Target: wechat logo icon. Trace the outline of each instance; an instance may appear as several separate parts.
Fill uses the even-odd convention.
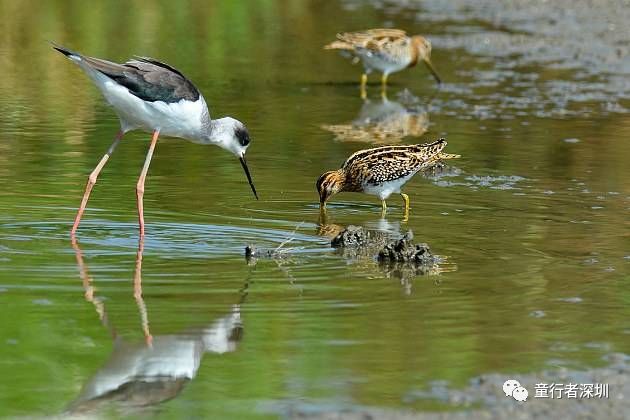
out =
[[[512,397],[517,401],[522,402],[526,401],[528,396],[528,390],[521,386],[521,385],[517,380],[509,379],[504,382],[502,389],[506,397]]]

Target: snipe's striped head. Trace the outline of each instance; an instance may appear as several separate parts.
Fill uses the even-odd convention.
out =
[[[328,200],[343,189],[345,182],[345,174],[340,168],[339,170],[324,172],[319,178],[316,183],[316,187],[320,197],[320,208],[324,209]]]

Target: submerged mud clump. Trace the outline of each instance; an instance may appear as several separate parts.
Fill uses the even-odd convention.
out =
[[[440,261],[440,257],[433,255],[427,243],[414,244],[413,239],[413,234],[410,229],[402,238],[393,240],[382,233],[367,230],[361,227],[350,225],[330,241],[333,248],[341,249],[346,257],[369,257],[377,260],[381,267],[394,274],[400,272],[399,277],[407,277],[408,271],[413,275],[437,272],[437,266]]]
[[[413,244],[413,233],[409,230],[402,238],[387,244],[377,254],[377,260],[382,269],[386,271],[389,275],[400,279],[402,284],[406,287],[406,292],[410,294],[410,279],[418,275],[433,275],[438,274],[442,271],[439,265],[442,259],[431,252],[427,243]]]
[[[373,260],[379,249],[389,242],[390,239],[389,234],[385,232],[373,230],[369,230],[359,226],[349,225],[335,236],[331,241],[331,247],[335,248],[338,254],[350,261],[357,260]]]
[[[350,225],[331,240],[331,245],[333,248],[364,247],[370,246],[372,238],[371,232],[359,226]]]
[[[334,248],[368,248],[373,249],[377,259],[380,263],[403,263],[428,264],[434,264],[438,262],[438,258],[432,254],[427,243],[413,244],[413,232],[410,230],[401,238],[397,240],[387,240],[381,235],[358,226],[350,225],[331,240],[331,246]]]
[[[393,263],[412,263],[420,265],[429,265],[436,264],[439,260],[431,252],[427,243],[413,244],[413,235],[412,231],[408,231],[401,239],[388,244],[380,250],[377,256],[378,261],[382,264]]]

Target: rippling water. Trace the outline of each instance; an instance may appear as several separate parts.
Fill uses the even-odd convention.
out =
[[[594,74],[582,71],[592,55],[565,57],[541,46],[549,61],[522,50],[520,41],[538,36],[533,14],[502,9],[485,22],[483,12],[461,1],[446,9],[431,1],[399,7],[389,2],[235,2],[134,4],[0,1],[0,34],[0,232],[0,416],[147,413],[170,417],[289,417],[294,410],[317,411],[357,406],[432,409],[436,401],[412,397],[441,380],[455,388],[486,372],[527,372],[551,366],[587,367],[600,362],[604,353],[629,351],[630,195],[628,89],[610,89],[625,80],[627,55],[610,53]],[[168,139],[158,142],[145,192],[146,241],[138,243],[134,188],[148,144],[148,134],[127,135],[100,176],[74,246],[68,235],[87,175],[113,139],[118,121],[83,74],[48,46],[47,38],[98,57],[123,60],[134,54],[156,56],[178,67],[201,88],[214,116],[231,115],[247,123],[254,140],[247,157],[261,200],[254,201],[237,160],[219,149]],[[338,167],[349,154],[376,142],[425,142],[441,136],[448,138],[448,151],[463,157],[435,175],[415,178],[406,188],[413,206],[407,223],[394,196],[384,220],[374,197],[350,194],[336,196],[325,221],[320,220],[314,183],[321,172]],[[359,68],[321,48],[337,31],[394,25],[434,38],[433,61],[447,83],[439,90],[423,67],[392,76],[387,99],[380,98],[377,84],[369,85],[369,102],[363,103],[358,92]],[[347,255],[330,249],[330,237],[352,223],[398,238],[408,230],[446,260],[441,269],[424,276],[409,270],[386,270],[368,256]],[[263,249],[283,248],[284,258],[245,262],[244,249],[249,243]],[[573,48],[567,34],[548,31],[543,38],[561,48]],[[626,52],[615,37],[603,40]],[[557,67],[558,60],[572,58],[571,66]]]

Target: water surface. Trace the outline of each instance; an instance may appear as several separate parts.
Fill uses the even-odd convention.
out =
[[[105,3],[0,1],[0,34],[0,248],[0,416],[83,414],[155,413],[166,418],[194,417],[277,418],[298,410],[325,410],[357,406],[421,409],[445,408],[429,398],[414,398],[439,380],[458,388],[486,372],[530,372],[552,366],[586,367],[598,364],[607,352],[630,352],[630,190],[627,45],[613,37],[602,40],[613,51],[604,57],[571,51],[570,33],[544,32],[534,24],[537,14],[500,9],[490,20],[481,6],[426,1],[404,8],[388,2],[211,2]],[[46,43],[50,39],[92,55],[121,61],[134,54],[157,57],[178,67],[202,90],[214,117],[230,115],[247,123],[254,141],[247,156],[261,200],[253,200],[237,160],[219,149],[167,138],[158,143],[145,192],[146,241],[138,243],[134,188],[150,138],[142,132],[126,136],[99,177],[74,246],[68,235],[88,174],[113,139],[118,121],[85,76]],[[438,176],[416,178],[405,187],[413,205],[408,223],[403,221],[399,198],[392,197],[387,217],[380,219],[380,203],[370,196],[343,194],[334,198],[325,224],[320,220],[314,182],[323,171],[337,168],[348,155],[372,143],[429,141],[446,136],[449,151],[463,156]],[[320,47],[339,31],[395,25],[434,39],[433,61],[446,82],[438,91],[429,73],[421,67],[392,76],[386,101],[380,97],[377,84],[370,85],[367,105],[358,97],[359,68]],[[330,249],[330,236],[351,223],[398,237],[410,229],[448,262],[440,274],[424,275],[384,270],[370,258],[349,258]],[[273,249],[288,239],[289,258],[246,264],[243,254],[246,244]],[[385,125],[396,135],[382,135],[366,119],[366,108],[388,112]],[[543,36],[538,56],[516,47]],[[154,373],[153,381],[128,381],[141,371]],[[624,15],[610,5],[609,24]],[[599,26],[582,24],[583,31],[599,35]]]

